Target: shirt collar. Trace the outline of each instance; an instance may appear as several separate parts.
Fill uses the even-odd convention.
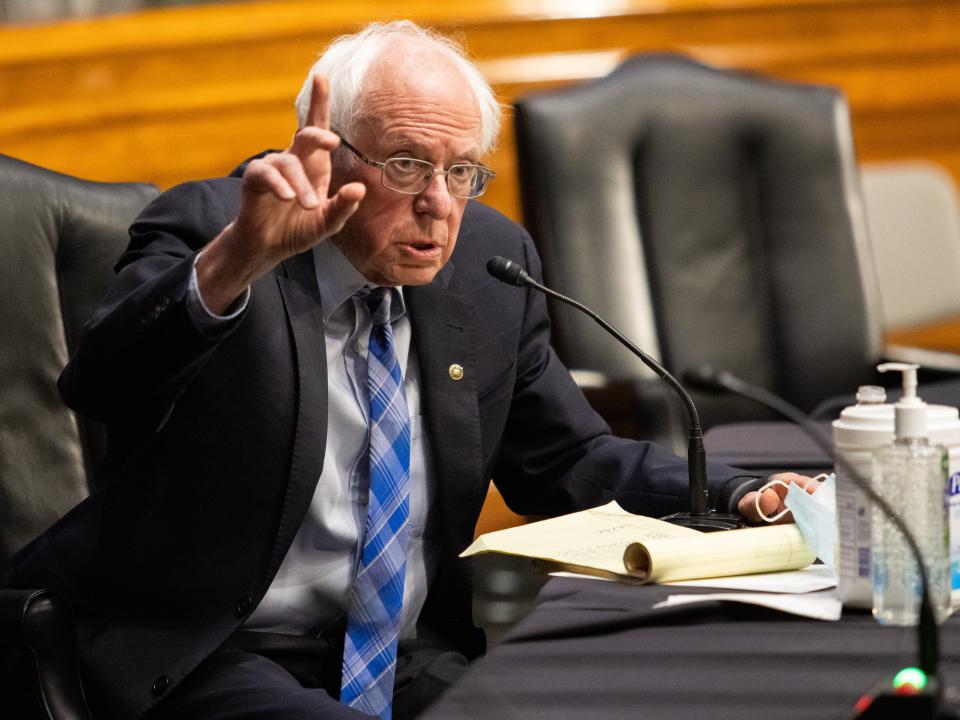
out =
[[[365,288],[373,288],[377,286],[364,277],[343,254],[335,244],[328,239],[314,246],[314,257],[324,323],[329,322],[331,315],[342,305]],[[402,287],[396,287],[395,299],[391,309],[391,323],[406,313]],[[399,296],[399,302],[395,301]]]

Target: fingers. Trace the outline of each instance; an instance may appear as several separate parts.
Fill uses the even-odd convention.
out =
[[[298,156],[318,150],[322,150],[329,153],[337,147],[340,143],[340,139],[338,135],[331,130],[313,127],[304,127],[297,132],[292,149]]]
[[[796,473],[788,472],[786,473],[781,473],[771,476],[771,480],[776,479],[788,484],[793,484],[798,485],[811,495],[820,486],[820,482],[815,478]],[[784,488],[784,496],[787,490]]]
[[[789,490],[786,485],[775,484],[764,489],[757,500],[757,491],[753,491],[744,496],[738,504],[738,511],[751,523],[766,523],[764,519],[757,511],[757,503],[764,516],[769,518],[777,515],[787,509],[784,500]],[[795,473],[780,473],[769,477],[770,481],[777,480],[787,484],[798,485],[811,495],[821,485],[817,479]],[[788,512],[773,523],[778,524],[793,522],[792,514]]]
[[[291,150],[300,158],[317,194],[322,197],[326,194],[330,180],[330,162],[329,153],[339,145],[339,137],[329,129],[329,86],[325,76],[317,74],[313,76],[310,101],[304,125],[296,134]]]
[[[757,511],[756,507],[757,491],[751,491],[744,496],[739,502],[737,508],[738,512],[746,519],[749,524],[766,524],[763,518]],[[760,503],[761,508],[768,517],[778,512],[779,501],[772,489],[768,489],[760,495],[761,502]]]
[[[769,518],[775,516],[785,509],[782,498],[775,488],[766,488],[759,496],[759,505],[763,515],[757,513],[757,503],[758,491],[752,491],[748,493],[739,501],[737,511],[751,524],[768,524],[764,517]],[[792,521],[789,513],[775,521],[775,524]]]
[[[772,518],[783,512],[786,508],[784,501],[785,491],[781,486],[774,486],[763,491],[760,496],[759,501],[759,505],[764,515],[768,518]],[[788,513],[774,521],[774,524],[778,523],[791,522],[792,516]]]
[[[304,127],[297,132],[290,150],[300,161],[317,195],[322,197],[326,195],[330,182],[331,171],[330,152],[340,144],[340,138],[330,130],[314,127]]]
[[[362,183],[354,182],[342,186],[334,196],[330,198],[326,210],[326,234],[331,235],[338,233],[349,218],[356,210],[366,191],[366,187]]]
[[[329,112],[328,99],[329,95],[328,82],[325,76],[316,73],[313,78],[310,102],[305,123],[305,127],[315,127],[323,129],[329,129]]]
[[[296,200],[300,206],[312,218],[306,221],[312,226],[311,237],[321,239],[339,232],[356,209],[366,193],[365,184],[358,182],[348,183],[340,187],[335,195],[329,198],[318,194],[309,179],[299,159],[291,153],[274,153],[253,161],[248,166],[244,175],[245,192],[271,195],[284,202]],[[260,217],[271,215],[277,217],[275,211],[266,206],[254,211]],[[300,231],[306,226],[298,221]]]
[[[320,204],[320,200],[299,159],[294,155],[287,153],[273,153],[250,163],[244,175],[244,182],[251,189],[257,192],[269,192],[282,200],[292,200],[296,198],[300,205],[306,209],[314,209]]]

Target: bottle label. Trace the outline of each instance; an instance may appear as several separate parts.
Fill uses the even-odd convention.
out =
[[[836,506],[838,523],[838,590],[845,607],[872,608],[871,551],[871,504],[867,495],[858,489],[841,466],[836,468],[837,476]]]
[[[960,471],[953,471],[949,478],[948,510],[950,547],[950,584],[952,595],[960,594]],[[950,470],[956,470],[952,466]]]

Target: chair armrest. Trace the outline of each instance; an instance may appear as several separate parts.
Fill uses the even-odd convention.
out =
[[[21,654],[29,657],[35,669],[40,700],[47,715],[52,720],[93,720],[85,699],[79,671],[76,634],[71,609],[66,600],[48,590],[0,590],[0,651]]]
[[[688,430],[683,406],[671,388],[658,378],[636,378],[612,379],[596,371],[572,370],[571,374],[591,405],[607,422],[614,433],[619,436],[656,442],[682,456],[687,452]]]

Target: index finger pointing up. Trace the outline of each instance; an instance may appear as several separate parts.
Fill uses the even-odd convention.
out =
[[[305,122],[305,126],[311,126],[329,130],[328,82],[325,76],[316,73],[313,78],[310,102]]]

